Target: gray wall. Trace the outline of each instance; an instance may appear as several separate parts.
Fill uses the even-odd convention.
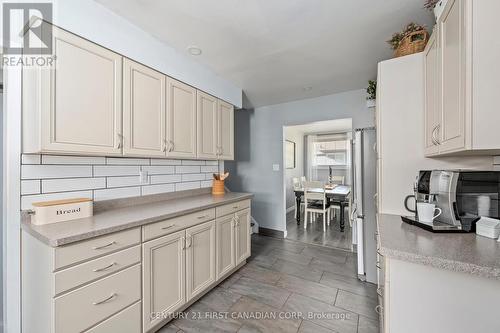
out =
[[[304,135],[303,133],[292,128],[288,127],[289,128],[285,128],[285,140],[287,140],[295,142],[296,152],[296,163],[295,168],[291,169],[285,169],[286,201],[285,208],[293,208],[295,204],[295,197],[293,191],[293,178],[300,178],[301,176],[305,176],[304,165],[305,158],[304,153]]]
[[[253,110],[240,110],[235,113],[235,162],[226,162],[226,168],[233,174],[228,180],[228,188],[234,191],[241,191],[250,192],[255,194],[252,204],[252,215],[261,227],[283,231],[286,230],[285,215],[285,196],[283,192],[284,175],[283,170],[283,126],[303,124],[316,121],[351,118],[353,122],[353,128],[370,126],[374,125],[374,112],[366,107],[366,94],[364,90],[357,90],[315,98],[257,108]],[[280,170],[274,172],[272,168],[272,164],[280,164]]]

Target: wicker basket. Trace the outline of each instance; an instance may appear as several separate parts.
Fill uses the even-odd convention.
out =
[[[394,56],[399,57],[421,52],[424,50],[427,43],[429,39],[429,33],[425,30],[421,30],[410,33],[400,41],[398,48],[395,51]]]
[[[213,195],[224,195],[225,193],[224,180],[221,180],[213,179],[212,192]]]

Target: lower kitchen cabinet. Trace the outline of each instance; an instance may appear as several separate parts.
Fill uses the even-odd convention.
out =
[[[236,241],[235,236],[235,215],[228,215],[217,219],[216,224],[217,253],[216,254],[216,268],[217,280],[232,270],[236,265],[236,249],[235,245]]]
[[[150,241],[143,243],[143,328],[145,332],[164,320],[165,316],[179,309],[186,302],[185,267],[185,232],[184,230]]]
[[[203,292],[213,284],[216,280],[216,253],[215,221],[210,221],[197,226],[192,227],[186,230],[186,289],[187,301],[191,300]]]
[[[246,260],[250,255],[250,244],[251,240],[250,235],[251,230],[250,227],[250,209],[246,209],[236,213],[235,231],[236,249],[236,265],[237,265]]]

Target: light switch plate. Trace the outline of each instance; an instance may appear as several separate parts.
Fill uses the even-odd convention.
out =
[[[139,173],[140,183],[141,184],[146,184],[150,183],[148,181],[148,171],[141,170]]]
[[[278,164],[273,164],[272,168],[273,166],[273,171],[279,171],[280,169],[280,165]]]

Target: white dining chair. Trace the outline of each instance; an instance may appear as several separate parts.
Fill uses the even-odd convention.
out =
[[[308,219],[308,213],[315,214],[323,214],[323,231],[326,232],[326,228],[327,220],[329,226],[330,216],[330,207],[327,200],[326,195],[324,184],[321,182],[307,182],[307,181],[303,183],[304,193],[305,208],[304,225],[304,229],[307,229]]]
[[[293,191],[302,189],[302,184],[299,178],[297,177],[293,177],[292,179],[293,189],[295,190]],[[301,207],[297,207],[297,204],[295,200],[295,207],[294,216],[298,215],[297,214],[297,209],[300,209],[300,212],[303,212],[304,210],[305,205],[303,199],[301,199],[300,206]]]

